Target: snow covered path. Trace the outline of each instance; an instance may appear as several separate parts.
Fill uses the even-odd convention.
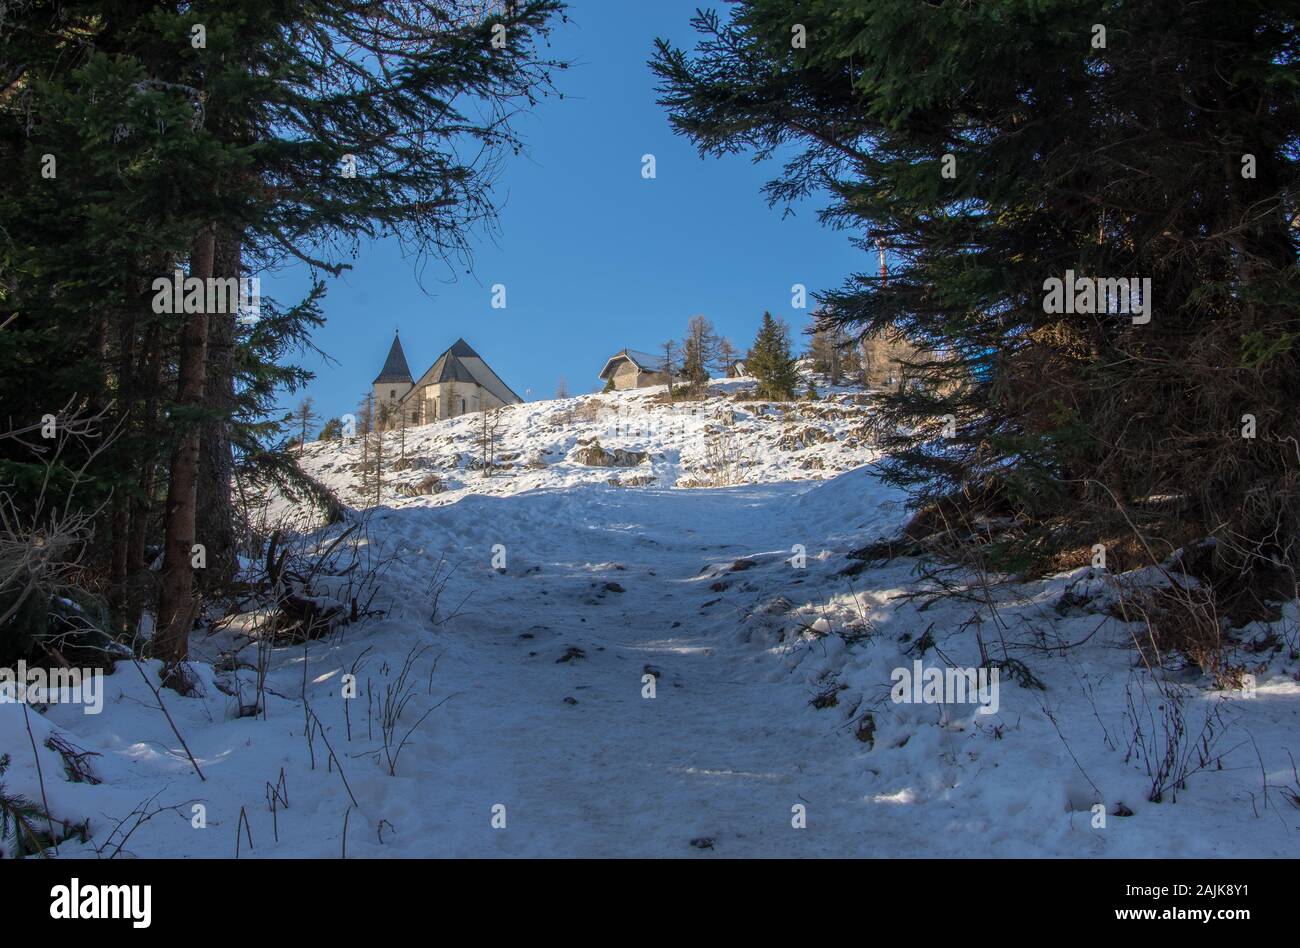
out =
[[[691,492],[584,488],[504,499],[466,498],[454,507],[394,512],[384,521],[413,539],[428,535],[424,517],[474,525],[457,536],[466,551],[477,547],[485,567],[494,541],[506,545],[508,571],[476,570],[491,591],[472,598],[447,635],[462,639],[438,665],[437,679],[454,682],[460,694],[440,710],[435,729],[447,742],[455,788],[441,807],[443,834],[431,825],[427,847],[409,853],[604,855],[684,855],[692,840],[711,841],[714,851],[728,856],[867,853],[871,810],[855,783],[826,772],[827,762],[850,763],[854,744],[831,718],[809,721],[806,691],[790,685],[776,658],[742,641],[740,616],[706,565],[728,568],[738,557],[761,554],[754,569],[728,574],[743,583],[757,570],[794,572],[788,560],[792,544],[810,539],[797,522],[797,497],[809,489],[805,483]],[[492,830],[487,818],[495,802],[507,807],[507,830]],[[792,828],[792,806],[802,803],[810,814],[806,831]],[[660,673],[654,698],[642,697],[647,666]],[[460,840],[462,849],[443,850],[438,837]],[[576,648],[585,656],[559,661]]]
[[[90,717],[67,705],[33,717],[38,745],[52,725],[93,754],[99,785],[49,779],[63,766],[54,750],[41,750],[51,809],[62,818],[91,818],[92,841],[61,847],[66,856],[120,855],[231,857],[283,856],[332,857],[348,857],[501,856],[1151,856],[1295,855],[1300,821],[1288,797],[1300,696],[1293,651],[1277,650],[1258,668],[1253,698],[1213,691],[1185,669],[1170,668],[1190,735],[1210,716],[1221,763],[1193,773],[1173,801],[1149,803],[1150,776],[1131,736],[1139,723],[1155,753],[1168,703],[1135,660],[1130,630],[1105,616],[1104,583],[1087,569],[998,589],[1000,629],[1046,690],[1003,679],[997,713],[943,723],[936,705],[890,701],[891,674],[918,659],[973,667],[980,658],[971,620],[991,622],[982,605],[956,596],[930,603],[897,595],[916,586],[913,561],[901,560],[846,579],[844,553],[894,528],[905,514],[897,496],[860,468],[832,478],[715,489],[619,488],[600,483],[405,500],[370,511],[369,537],[393,561],[376,600],[388,613],[303,647],[272,651],[265,718],[238,715],[256,688],[255,647],[233,630],[191,640],[202,696],[165,701],[208,779],[199,781],[141,677],[127,665],[105,680],[105,713]],[[386,765],[380,709],[388,690],[410,695],[390,748],[407,738],[392,775]],[[0,744],[28,747],[23,716],[0,704]],[[6,777],[11,789],[39,800],[38,775],[31,766]],[[305,727],[303,687],[323,732]],[[344,677],[355,669],[360,694],[344,700]],[[658,674],[654,698],[642,697],[647,666]],[[432,587],[451,569],[435,617]],[[269,807],[273,785],[282,786],[290,805]],[[794,806],[806,807],[806,829],[793,826]],[[854,739],[860,723],[870,719],[869,741]]]

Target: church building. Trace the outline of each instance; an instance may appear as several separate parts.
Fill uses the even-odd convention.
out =
[[[396,335],[383,367],[373,383],[375,417],[383,428],[399,427],[404,417],[406,425],[420,425],[465,414],[521,403],[522,399],[500,379],[476,351],[460,338],[436,359],[431,367],[417,380],[413,380],[399,339]]]

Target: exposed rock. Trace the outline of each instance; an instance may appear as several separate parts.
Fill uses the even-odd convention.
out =
[[[636,474],[636,475],[621,477],[611,477],[607,479],[607,483],[611,486],[629,488],[647,486],[656,482],[657,478],[651,474]]]
[[[506,471],[510,469],[512,465],[496,462],[485,462],[481,457],[472,457],[465,465],[468,470],[477,471],[489,470],[492,471]]]
[[[631,467],[646,462],[649,452],[617,448],[610,451],[602,447],[597,439],[587,444],[580,444],[574,453],[573,458],[577,463],[599,467]]]
[[[440,493],[446,489],[444,483],[437,474],[430,474],[416,482],[397,485],[396,491],[399,496],[410,497],[425,496]]]
[[[777,442],[777,447],[782,450],[791,451],[834,440],[834,436],[819,427],[808,426],[782,436]]]

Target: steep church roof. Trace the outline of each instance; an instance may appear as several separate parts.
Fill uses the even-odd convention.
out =
[[[479,385],[506,404],[521,403],[522,399],[501,380],[472,347],[461,338],[442,354],[401,400],[405,400],[424,386],[451,381]]]
[[[400,382],[411,383],[411,374],[399,338],[396,334],[382,369],[373,384]]]

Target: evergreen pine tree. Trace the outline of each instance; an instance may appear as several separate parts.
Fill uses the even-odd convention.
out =
[[[748,373],[758,380],[757,393],[759,398],[774,400],[789,400],[794,398],[794,391],[797,384],[797,373],[795,360],[791,356],[788,331],[766,311],[757,335],[746,362]]]
[[[77,504],[92,511],[112,491],[103,544],[85,564],[104,573],[120,630],[130,629],[141,602],[123,595],[145,573],[144,551],[160,518],[167,532],[156,653],[172,664],[183,661],[194,594],[188,550],[197,539],[208,545],[209,571],[232,550],[231,476],[317,491],[277,446],[285,421],[270,414],[276,388],[294,390],[307,376],[281,358],[319,321],[319,284],[300,305],[282,311],[264,298],[262,319],[240,327],[229,313],[156,313],[150,306],[150,283],[179,267],[195,277],[243,276],[294,258],[336,275],[359,240],[393,235],[417,255],[460,261],[470,228],[493,217],[488,185],[501,155],[519,146],[506,118],[548,91],[548,67],[537,48],[560,4],[552,0],[513,3],[500,12],[451,16],[443,0],[418,0],[385,8],[381,27],[373,7],[340,2],[277,5],[225,0],[173,6],[128,5],[107,16],[94,5],[10,4],[0,34],[0,165],[17,170],[0,194],[0,289],[15,320],[0,337],[0,399],[17,418],[53,412],[70,403],[111,408],[118,441],[96,463],[94,490],[83,491]],[[48,479],[11,444],[0,447],[0,479],[12,473],[16,502],[30,505],[29,490],[68,490],[59,470]],[[58,463],[73,472],[96,443],[71,449]],[[191,44],[191,27],[202,23],[207,42]],[[510,42],[502,49],[491,41],[503,25]],[[473,99],[472,111],[452,104]]]
[[[1041,526],[1018,549],[1032,555],[1131,541],[1134,527],[1163,552],[1213,534],[1219,569],[1267,584],[1300,566],[1300,456],[1275,446],[1300,441],[1300,295],[1294,196],[1300,192],[1295,16],[1272,3],[1200,4],[1171,0],[1095,7],[1066,0],[1010,0],[1004,3],[862,3],[857,0],[810,0],[799,7],[808,42],[792,50],[790,4],[784,0],[737,0],[727,17],[701,11],[693,21],[700,40],[693,54],[660,40],[652,64],[673,126],[709,156],[745,151],[789,157],[765,193],[777,205],[828,189],[823,220],[858,233],[864,265],[836,291],[820,294],[824,322],[862,336],[901,333],[921,347],[903,368],[910,383],[886,395],[876,416],[889,479],[914,488],[916,502],[978,497]],[[1116,305],[1053,306],[1049,281],[1066,278],[1150,278],[1149,311],[1132,315]],[[887,281],[876,268],[876,241],[893,257]],[[1257,437],[1242,437],[1243,412],[1255,418]],[[955,437],[942,437],[946,415],[958,418]]]

